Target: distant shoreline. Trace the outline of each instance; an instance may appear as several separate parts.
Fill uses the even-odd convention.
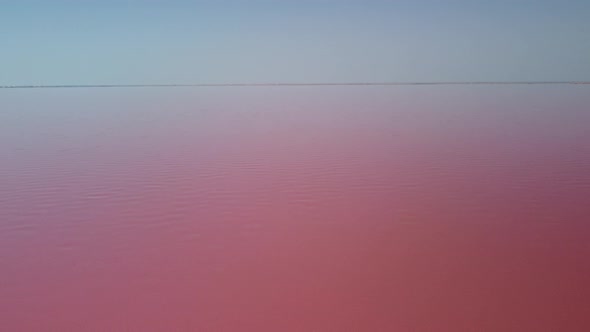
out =
[[[589,85],[590,81],[556,81],[504,82],[482,81],[480,82],[372,82],[324,83],[242,83],[180,84],[92,84],[70,85],[1,85],[0,89],[35,89],[58,88],[138,88],[161,87],[260,87],[293,86],[399,86],[422,85]]]

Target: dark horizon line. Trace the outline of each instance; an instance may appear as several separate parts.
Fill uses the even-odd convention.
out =
[[[576,84],[583,85],[590,84],[590,81],[454,81],[449,82],[344,82],[292,83],[283,82],[275,83],[212,83],[190,84],[98,84],[54,85],[0,85],[0,89],[30,89],[53,88],[131,88],[154,87],[262,87],[285,86],[397,86],[420,85],[535,85]]]

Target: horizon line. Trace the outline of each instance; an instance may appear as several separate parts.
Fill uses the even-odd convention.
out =
[[[137,88],[160,87],[257,87],[290,86],[399,86],[422,85],[589,85],[590,81],[451,81],[447,82],[329,82],[307,83],[291,83],[287,82],[267,83],[213,83],[179,84],[172,83],[170,84],[75,84],[53,85],[0,85],[0,89],[32,89],[55,88]]]

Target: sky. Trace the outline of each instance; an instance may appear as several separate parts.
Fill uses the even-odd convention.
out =
[[[215,1],[149,0],[92,1],[88,0],[0,0],[0,85],[109,84],[177,84],[361,82],[524,81],[590,81],[590,0],[500,0],[488,1],[466,0],[380,0],[219,0]]]

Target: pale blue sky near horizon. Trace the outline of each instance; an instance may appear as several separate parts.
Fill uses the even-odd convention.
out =
[[[365,0],[287,0],[169,1],[111,0],[102,1],[40,0],[0,1],[0,85],[109,84],[170,84],[295,82],[300,83],[329,82],[505,81],[588,81],[590,75],[590,0],[508,0],[485,1],[450,0],[446,1],[424,0],[377,1]]]

